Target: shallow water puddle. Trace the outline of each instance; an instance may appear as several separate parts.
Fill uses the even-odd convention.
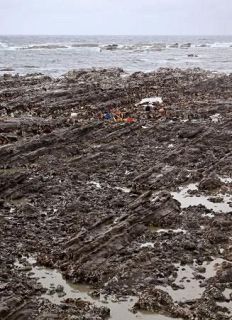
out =
[[[227,299],[229,300],[224,302],[217,302],[217,305],[222,307],[226,307],[229,311],[231,315],[232,311],[232,301],[229,301],[230,299],[230,295],[232,294],[232,290],[230,289],[225,289],[223,293],[223,294],[226,298]]]
[[[152,233],[163,234],[171,233],[176,234],[186,234],[187,232],[187,230],[181,229],[163,229],[151,226],[149,226],[149,229]],[[154,245],[156,245],[152,242],[143,242],[145,243],[140,243],[139,246],[140,249],[145,248],[154,248]]]
[[[228,177],[219,177],[221,181],[222,182],[226,184],[228,184],[232,183],[232,178]]]
[[[130,193],[131,191],[131,189],[126,187],[115,187],[115,189],[119,190],[125,193]]]
[[[159,229],[155,232],[160,233],[167,233],[172,232],[176,234],[181,233],[186,234],[187,232],[188,231],[180,228],[178,229]]]
[[[43,287],[47,289],[46,293],[42,295],[42,298],[48,299],[51,303],[60,305],[65,299],[71,298],[74,299],[79,299],[93,303],[98,307],[106,307],[110,308],[111,314],[110,319],[115,320],[120,320],[124,319],[129,320],[171,320],[174,319],[163,315],[156,314],[152,314],[147,312],[142,312],[132,313],[130,310],[138,299],[135,297],[130,297],[125,301],[118,301],[112,297],[107,297],[101,296],[100,299],[96,299],[92,298],[89,294],[91,291],[90,287],[86,285],[77,285],[65,280],[60,272],[54,269],[45,268],[31,265],[36,262],[34,258],[26,258],[26,260],[31,266],[31,269],[28,273],[29,276],[38,280],[38,281]],[[24,267],[24,265],[18,261],[14,264],[19,269]]]
[[[88,182],[87,183],[87,184],[96,186],[97,189],[101,189],[102,188],[99,182],[94,181],[90,181]]]
[[[193,300],[201,298],[205,288],[200,286],[204,280],[199,280],[195,279],[195,273],[197,273],[197,267],[204,267],[207,272],[201,273],[206,279],[208,279],[215,276],[218,268],[224,260],[219,258],[211,262],[205,262],[201,265],[197,265],[195,262],[193,266],[188,265],[182,266],[179,264],[175,264],[175,267],[178,268],[178,274],[176,279],[174,283],[177,287],[181,286],[182,288],[175,290],[170,286],[164,287],[166,286],[158,286],[157,288],[161,289],[167,292],[172,297],[175,302],[183,302],[189,300]]]
[[[192,183],[185,187],[180,188],[180,191],[176,192],[171,192],[171,194],[175,200],[176,200],[181,203],[181,208],[187,208],[191,206],[195,206],[202,205],[206,207],[207,209],[212,210],[215,212],[220,212],[227,213],[232,211],[232,207],[230,207],[229,202],[231,202],[232,196],[228,194],[216,194],[224,200],[222,202],[218,202],[216,203],[209,200],[208,201],[208,196],[202,195],[193,195],[189,194],[189,191],[193,191],[198,190],[198,187],[196,183],[194,184]],[[208,215],[211,216],[213,215]]]
[[[225,289],[223,293],[223,295],[227,298],[225,299],[230,299],[230,297],[232,294],[232,290],[230,289]]]
[[[154,243],[150,242],[147,242],[142,244],[141,243],[140,248],[154,248]]]
[[[92,185],[96,187],[98,189],[102,189],[102,185],[99,182],[95,181],[91,181],[87,182],[88,185]],[[131,189],[126,187],[114,187],[114,189],[119,190],[125,193],[130,193],[131,191]],[[108,185],[107,186],[108,188],[112,188]]]
[[[230,315],[231,313],[232,315],[232,302],[231,301],[229,302],[217,302],[217,305],[224,308],[224,307],[228,309]]]
[[[181,233],[183,234],[187,234],[188,231],[184,229],[179,228],[175,229],[164,228],[156,227],[152,225],[150,225],[149,228],[150,232],[159,234],[166,233],[172,233],[177,234]]]

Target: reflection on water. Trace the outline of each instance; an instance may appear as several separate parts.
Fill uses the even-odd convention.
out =
[[[215,196],[222,198],[222,202],[212,202],[207,198],[211,195],[206,196],[201,194],[201,195],[190,194],[189,191],[197,191],[198,189],[198,185],[193,183],[179,189],[181,190],[177,192],[171,192],[171,194],[175,200],[176,199],[181,204],[181,208],[187,208],[191,206],[195,206],[202,205],[206,207],[207,209],[212,210],[215,212],[220,212],[227,213],[232,211],[232,206],[231,208],[229,204],[232,200],[232,196],[229,194],[222,194],[220,193]]]
[[[48,290],[42,297],[49,300],[52,304],[61,304],[64,300],[68,298],[85,300],[95,304],[96,306],[101,307],[108,307],[111,311],[111,315],[110,319],[115,320],[172,320],[172,318],[162,315],[157,314],[153,314],[146,312],[138,312],[134,314],[130,310],[138,299],[135,297],[130,297],[125,301],[118,301],[113,297],[105,297],[101,295],[99,299],[95,299],[90,296],[89,293],[91,291],[89,286],[85,285],[76,285],[64,279],[59,271],[57,270],[30,265],[36,263],[33,258],[26,259],[26,262],[31,266],[30,277],[38,279],[38,283]],[[14,264],[19,269],[24,267],[24,265],[18,261]]]
[[[225,289],[223,293],[224,297],[228,300],[227,301],[221,302],[217,302],[217,305],[222,307],[226,307],[231,315],[232,311],[232,289]]]
[[[228,177],[219,177],[222,182],[226,184],[228,184],[232,183],[232,178]]]
[[[195,263],[192,265],[181,266],[180,264],[175,264],[175,267],[178,268],[178,274],[176,279],[174,283],[178,290],[176,290],[169,286],[165,287],[166,286],[159,286],[158,288],[168,292],[175,302],[183,302],[187,300],[192,300],[200,298],[205,290],[204,286],[201,286],[202,280],[196,279],[195,274],[199,266]],[[219,258],[209,262],[205,262],[200,266],[205,268],[205,272],[202,274],[206,280],[215,276],[217,271],[220,266],[225,260]],[[178,287],[182,287],[179,290]]]

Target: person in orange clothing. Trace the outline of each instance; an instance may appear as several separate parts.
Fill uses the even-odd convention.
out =
[[[116,122],[123,122],[124,116],[123,112],[122,112],[119,110],[115,110],[115,112],[113,113],[115,121]]]
[[[167,113],[166,114],[166,109],[164,108],[160,108],[158,111],[160,116],[163,117],[165,117]]]

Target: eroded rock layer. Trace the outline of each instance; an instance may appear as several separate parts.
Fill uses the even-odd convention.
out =
[[[200,70],[177,70],[163,69],[153,73],[138,73],[127,75],[119,69],[73,71],[57,79],[38,74],[23,76],[6,75],[0,78],[0,292],[0,318],[9,320],[34,319],[105,319],[109,311],[88,304],[73,302],[54,306],[40,297],[44,290],[36,281],[28,276],[29,265],[20,271],[14,263],[23,256],[34,256],[40,265],[59,269],[65,277],[73,282],[90,284],[105,294],[123,296],[139,296],[134,310],[143,309],[186,319],[230,319],[231,295],[227,298],[223,292],[232,288],[232,253],[231,249],[232,215],[231,173],[232,165],[232,75],[214,74]],[[104,121],[101,115],[116,109],[121,111],[136,120],[132,123]],[[192,271],[190,282],[197,283],[201,293],[195,297],[188,297],[187,282],[183,281],[190,266]],[[162,106],[152,105],[151,112],[138,103],[148,97],[162,97]],[[182,202],[173,195],[182,192],[178,188],[190,186]],[[180,290],[186,290],[186,299],[179,298]],[[209,270],[208,265],[216,264]],[[190,198],[186,206],[185,199]]]

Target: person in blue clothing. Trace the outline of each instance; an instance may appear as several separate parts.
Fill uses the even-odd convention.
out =
[[[103,117],[104,120],[112,120],[113,118],[113,117],[112,113],[108,112],[104,112]]]

